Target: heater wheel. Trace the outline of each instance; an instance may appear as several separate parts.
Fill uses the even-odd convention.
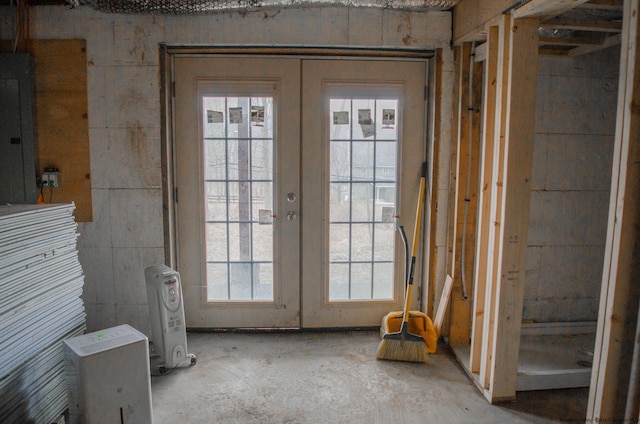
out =
[[[189,359],[190,357],[190,362],[191,366],[195,365],[197,361],[197,358],[195,354],[188,354]]]

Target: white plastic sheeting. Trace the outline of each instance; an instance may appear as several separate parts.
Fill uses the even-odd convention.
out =
[[[67,406],[67,390],[64,378],[64,358],[61,340],[84,333],[86,315],[81,297],[84,280],[76,249],[77,227],[72,214],[75,207],[71,205],[34,205],[0,206],[0,286],[4,292],[0,299],[0,397],[4,400],[0,405],[0,423],[52,422],[63,413]]]

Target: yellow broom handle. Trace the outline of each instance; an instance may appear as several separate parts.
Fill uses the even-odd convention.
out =
[[[405,302],[403,314],[403,323],[408,323],[409,317],[409,313],[410,305],[409,305],[411,297],[412,285],[413,284],[409,284],[408,286],[407,284],[407,292],[405,298]]]
[[[422,205],[424,200],[425,182],[425,177],[423,176],[420,180],[420,184],[418,201],[416,213],[416,218],[415,222],[413,243],[412,252],[412,257],[416,258],[418,253],[419,239],[419,231],[421,222],[422,214]]]
[[[424,199],[425,184],[426,179],[425,174],[425,167],[423,167],[423,175],[420,180],[419,192],[414,230],[410,273],[407,285],[403,315],[403,322],[408,323],[409,316],[410,302],[413,283],[413,277],[415,266],[416,257],[418,252],[419,240],[419,232],[422,214],[422,206]]]

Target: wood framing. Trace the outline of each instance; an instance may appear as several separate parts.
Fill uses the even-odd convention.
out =
[[[485,45],[486,52],[484,84],[483,140],[480,155],[480,189],[478,195],[478,218],[476,234],[475,269],[473,282],[474,286],[471,345],[470,352],[470,371],[477,374],[480,370],[482,347],[485,341],[485,306],[487,287],[491,283],[487,281],[487,264],[490,253],[489,246],[489,234],[492,230],[490,210],[491,204],[491,192],[494,185],[493,174],[493,159],[496,142],[495,137],[495,119],[497,84],[497,78],[499,27],[493,26],[489,28]]]
[[[428,252],[429,257],[424,260],[426,264],[428,260],[427,295],[422,298],[426,305],[422,305],[428,316],[433,317],[436,294],[436,285],[438,261],[438,247],[436,242],[437,226],[438,220],[436,219],[438,210],[439,196],[438,188],[440,184],[439,173],[440,169],[439,165],[441,138],[441,117],[443,89],[442,84],[443,60],[442,49],[437,49],[431,63],[429,74],[433,98],[432,102],[433,108],[430,125],[431,131],[430,155],[428,156],[430,165],[429,173],[431,177],[427,183],[427,204],[428,210],[426,223],[429,227]]]
[[[501,247],[500,242],[503,204],[501,200],[503,195],[504,182],[504,154],[506,126],[506,106],[507,102],[510,50],[510,35],[511,21],[510,16],[506,15],[502,19],[499,26],[496,66],[496,98],[494,116],[494,126],[493,130],[494,144],[491,173],[493,184],[490,191],[489,207],[490,225],[488,239],[486,273],[485,313],[483,324],[485,334],[481,351],[480,374],[479,378],[486,396],[491,385],[495,334],[495,325],[498,318],[496,313],[497,279]]]
[[[606,37],[600,44],[587,46],[585,45],[577,47],[571,50],[567,54],[568,56],[573,57],[590,53],[610,47],[621,43],[621,34],[617,34],[612,36]]]
[[[640,348],[633,343],[640,299],[640,205],[640,100],[640,57],[637,52],[640,41],[640,26],[639,22],[640,0],[627,0],[625,4],[623,28],[618,102],[609,215],[598,323],[594,355],[594,364],[586,418],[588,422],[615,421],[635,422],[636,416],[623,415],[627,398],[633,349]]]
[[[494,325],[494,333],[491,376],[488,398],[492,402],[515,396],[525,278],[525,257],[528,229],[534,124],[537,82],[538,38],[539,21],[535,19],[519,19],[512,21],[509,33],[510,39],[506,108],[504,161],[501,165],[504,169],[503,189],[502,198],[497,200],[503,203],[500,238],[496,240],[499,244],[498,273],[493,277],[498,280],[495,295],[496,319]]]
[[[514,0],[463,0],[454,7],[453,14],[453,40],[455,45],[459,45],[464,42],[485,39],[486,28],[501,16],[502,12],[514,4]]]
[[[454,215],[453,250],[452,275],[454,279],[451,306],[450,344],[469,343],[470,317],[471,305],[477,206],[479,151],[481,131],[480,115],[482,96],[482,65],[473,59],[473,51],[471,43],[464,43],[462,48],[457,49],[458,56],[455,61],[458,90],[458,96],[454,101],[457,106],[457,144],[455,158],[456,185]]]
[[[614,21],[598,20],[591,20],[587,21],[583,20],[578,20],[561,17],[557,17],[546,21],[540,26],[555,29],[564,29],[585,31],[604,32],[619,32],[622,30],[620,24]]]
[[[515,10],[512,16],[514,19],[523,18],[527,18],[547,16],[560,14],[577,6],[585,3],[589,0],[531,0]]]
[[[446,263],[448,267],[448,274],[455,278],[456,232],[457,228],[456,224],[457,210],[458,204],[456,195],[459,189],[458,154],[459,133],[461,129],[461,122],[464,118],[461,114],[459,99],[461,95],[463,77],[461,73],[463,68],[459,61],[468,55],[470,45],[454,47],[453,52],[454,57],[453,64],[454,68],[453,77],[453,92],[452,125],[451,132],[452,148],[450,154],[448,210],[447,235],[447,250]],[[452,145],[455,140],[456,144]]]

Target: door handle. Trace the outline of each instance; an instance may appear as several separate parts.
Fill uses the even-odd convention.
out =
[[[287,215],[287,219],[290,221],[294,221],[297,217],[297,214],[293,211],[289,211]]]

